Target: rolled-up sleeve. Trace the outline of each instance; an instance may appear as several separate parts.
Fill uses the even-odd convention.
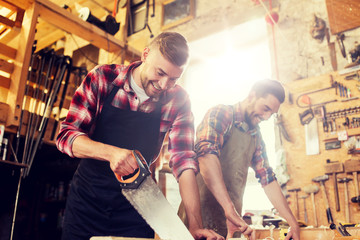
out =
[[[194,118],[191,109],[190,101],[187,95],[181,101],[184,104],[175,108],[179,110],[177,111],[176,117],[171,127],[169,134],[169,141],[168,150],[170,154],[169,166],[172,168],[173,174],[177,180],[178,180],[182,172],[188,169],[191,169],[197,174],[199,170],[199,167],[194,150]]]
[[[70,106],[69,111],[65,120],[61,123],[59,132],[56,139],[56,146],[61,152],[65,153],[71,157],[74,157],[72,150],[72,145],[75,139],[79,136],[84,135],[88,135],[95,120],[100,108],[98,104],[100,100],[99,93],[99,88],[100,90],[103,84],[99,83],[103,80],[98,73],[98,68],[94,68],[93,70],[89,72],[80,86],[76,91],[72,99]]]
[[[265,144],[261,136],[260,130],[259,129],[256,135],[256,150],[253,157],[252,162],[252,167],[256,173],[256,177],[259,179],[259,183],[263,186],[265,186],[275,180],[276,180],[275,174],[272,169],[269,165],[268,159],[266,151]]]
[[[202,156],[206,154],[214,154],[220,157],[221,149],[224,143],[224,136],[229,130],[231,126],[232,122],[232,111],[231,106],[218,105],[207,112],[203,120],[197,128],[195,150],[198,157]]]

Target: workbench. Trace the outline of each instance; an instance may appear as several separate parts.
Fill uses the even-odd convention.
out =
[[[335,231],[328,228],[301,228],[301,240],[360,240],[360,227],[350,227],[346,230],[353,236],[347,237],[341,237],[335,236]],[[154,239],[134,238],[115,237],[107,236],[102,237],[93,237],[89,240],[152,240]],[[267,239],[271,239],[271,234],[269,229],[257,229],[256,232],[256,239],[259,240]],[[283,234],[284,230],[278,229],[274,229],[272,237],[275,240],[280,240],[285,238],[281,238],[280,235]],[[231,240],[239,240],[242,238],[231,238]],[[153,240],[158,239],[157,237]]]

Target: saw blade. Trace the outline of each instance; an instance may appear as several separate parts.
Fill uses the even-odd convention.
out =
[[[170,204],[162,193],[159,188],[149,175],[145,179],[138,188],[134,189],[122,189],[123,194],[150,226],[157,234],[162,240],[194,240],[194,239],[184,224],[181,220],[176,213],[174,208]]]

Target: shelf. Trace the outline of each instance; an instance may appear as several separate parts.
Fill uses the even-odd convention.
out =
[[[118,51],[124,49],[128,52],[141,57],[141,53],[137,50],[127,45],[122,41],[107,33],[94,25],[82,20],[82,19],[57,5],[47,0],[37,0],[36,2],[39,7],[39,14],[42,19],[51,24],[66,32],[73,33],[78,36],[89,42],[98,48],[106,50],[110,52]]]
[[[338,138],[337,132],[330,132],[325,134],[325,137],[323,141],[330,141],[337,140]],[[356,136],[360,135],[360,128],[353,128],[349,129],[346,129],[348,137]]]
[[[15,169],[28,168],[28,165],[27,164],[19,163],[11,161],[5,160],[0,160],[0,167],[14,168]]]

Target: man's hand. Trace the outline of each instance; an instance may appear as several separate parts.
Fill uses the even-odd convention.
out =
[[[300,228],[297,226],[293,227],[295,228],[291,227],[290,227],[288,232],[284,240],[289,240],[291,239],[296,240],[300,240]]]
[[[224,240],[224,237],[223,237],[215,232],[215,231],[207,229],[198,229],[192,232],[191,233],[195,239],[196,240],[202,240],[206,239],[207,240]]]
[[[130,150],[91,140],[87,135],[81,135],[76,137],[73,143],[72,147],[73,155],[78,158],[89,158],[104,161],[109,161],[112,171],[116,174],[120,176],[126,176],[134,172],[138,167],[137,161]]]
[[[249,237],[250,240],[255,240],[255,231],[247,225],[243,218],[239,216],[239,215],[233,207],[232,211],[226,213],[226,222],[227,228],[228,230],[226,239],[231,238],[232,238],[235,232],[240,232],[246,236]]]
[[[120,176],[126,176],[134,172],[138,167],[138,165],[136,160],[133,155],[131,150],[113,147],[115,148],[113,149],[109,160],[110,164],[110,168],[111,168],[113,172]]]

